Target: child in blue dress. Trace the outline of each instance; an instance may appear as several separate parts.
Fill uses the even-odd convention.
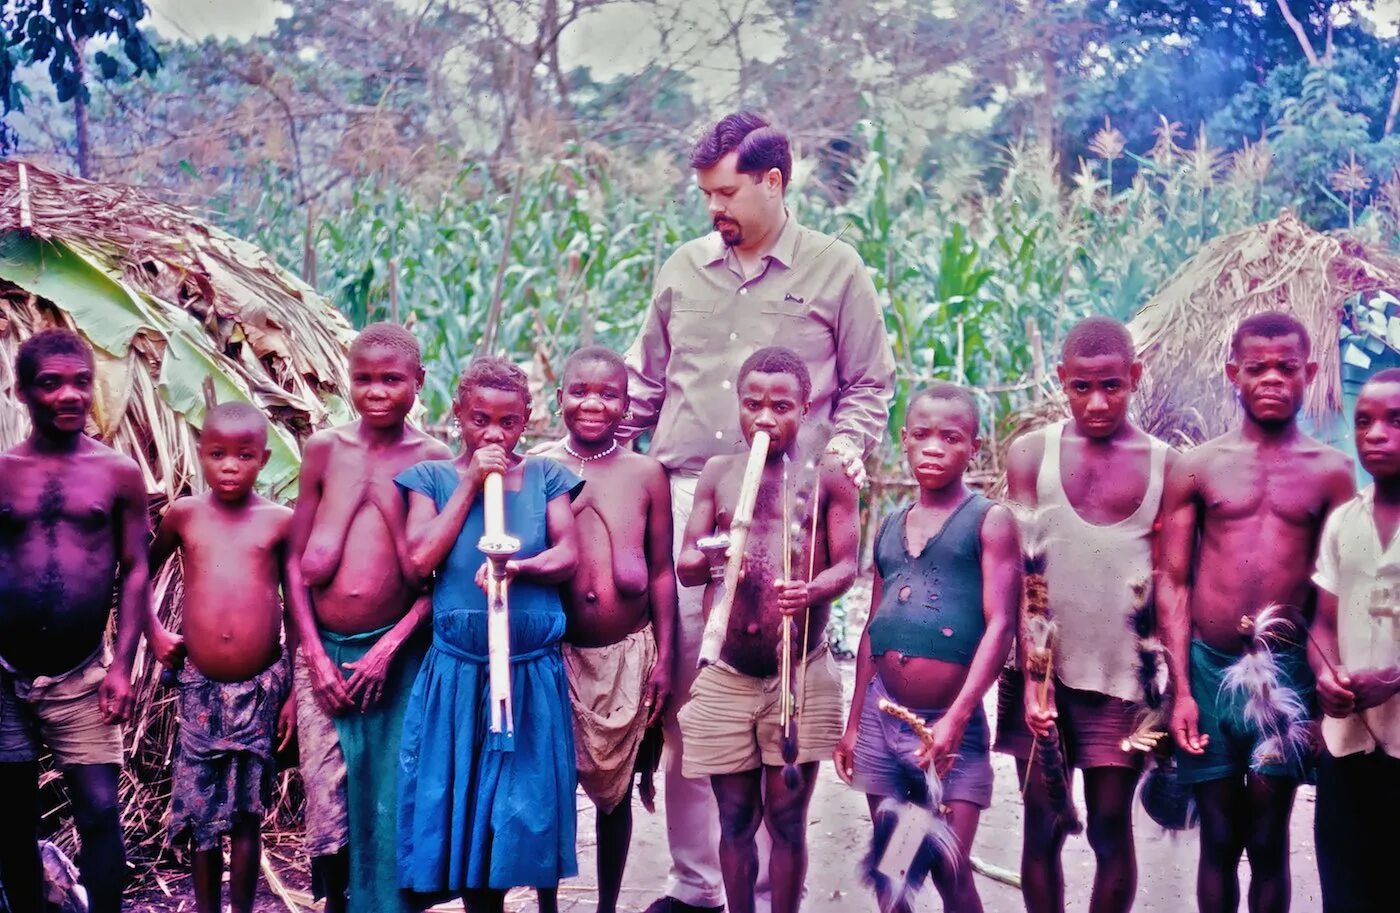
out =
[[[460,381],[454,411],[461,427],[464,450],[455,460],[424,461],[396,477],[409,499],[407,529],[411,562],[421,573],[434,572],[432,645],[413,689],[405,719],[400,763],[399,862],[401,886],[423,894],[463,897],[468,913],[502,911],[506,890],[520,885],[540,889],[542,911],[555,911],[558,880],[576,875],[575,758],[566,679],[560,648],[566,620],[557,588],[576,568],[577,549],[569,500],[582,486],[580,479],[551,459],[519,457],[514,451],[529,419],[529,395],[525,373],[504,359],[482,356],[473,361]],[[489,689],[484,556],[476,547],[484,530],[483,479],[494,471],[505,476],[505,528],[523,544],[519,554],[507,563],[514,737],[510,740],[489,732]]]

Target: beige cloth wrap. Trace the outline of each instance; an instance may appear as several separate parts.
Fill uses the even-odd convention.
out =
[[[562,645],[572,708],[579,783],[601,812],[611,813],[627,795],[650,708],[642,706],[645,690],[658,655],[651,624],[614,644],[593,648]]]

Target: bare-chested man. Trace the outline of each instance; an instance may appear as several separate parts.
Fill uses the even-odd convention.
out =
[[[41,872],[37,846],[39,753],[46,746],[63,770],[81,843],[79,866],[94,913],[119,912],[126,875],[117,792],[122,752],[120,724],[129,718],[133,705],[130,676],[145,617],[149,575],[146,557],[149,530],[144,479],[136,463],[82,434],[94,397],[93,353],[79,336],[67,330],[46,330],[21,345],[16,361],[17,388],[33,423],[28,439],[0,456],[0,792],[5,810],[0,828],[0,876],[13,911],[41,909]],[[116,592],[116,653],[109,650],[104,639]]]
[[[1195,787],[1202,828],[1197,890],[1200,911],[1233,913],[1239,906],[1238,864],[1245,850],[1251,866],[1249,909],[1254,913],[1278,913],[1289,908],[1291,887],[1288,854],[1289,819],[1296,785],[1303,773],[1296,758],[1251,769],[1251,753],[1260,736],[1242,717],[1240,701],[1221,695],[1222,675],[1243,650],[1238,623],[1274,602],[1310,611],[1315,597],[1310,579],[1322,525],[1329,511],[1351,497],[1355,488],[1348,458],[1302,433],[1295,422],[1307,386],[1317,372],[1306,329],[1291,315],[1269,312],[1242,320],[1232,340],[1226,374],[1238,392],[1244,415],[1241,427],[1185,453],[1169,473],[1165,495],[1158,602],[1175,695],[1170,728],[1178,746],[1181,782]],[[1307,703],[1313,690],[1304,649],[1278,650],[1281,674]]]
[[[669,484],[660,462],[620,446],[615,435],[628,407],[628,371],[621,357],[604,347],[586,347],[572,354],[565,364],[557,398],[569,435],[545,454],[579,473],[587,484],[572,505],[580,544],[579,567],[569,583],[565,602],[568,624],[563,654],[569,681],[580,784],[597,807],[598,913],[613,913],[617,907],[632,831],[631,784],[644,733],[658,723],[670,694],[676,609],[676,583],[672,558],[673,534]]]
[[[426,648],[423,623],[430,615],[430,602],[410,568],[404,534],[405,505],[393,481],[396,474],[424,460],[451,458],[447,447],[406,423],[424,377],[419,345],[402,327],[383,323],[369,326],[355,340],[350,353],[351,397],[361,419],[314,435],[306,445],[293,527],[293,546],[312,597],[310,613],[291,604],[302,648],[294,673],[301,765],[307,793],[306,847],[313,860],[313,885],[325,893],[327,912],[348,909],[361,913],[389,913],[423,907],[398,888],[396,830],[398,748],[405,704]]]
[[[1066,833],[1059,827],[1041,776],[1026,777],[1035,734],[1044,737],[1057,724],[1071,767],[1082,769],[1089,824],[1087,832],[1096,862],[1090,913],[1125,913],[1132,905],[1138,878],[1132,828],[1133,799],[1143,756],[1122,747],[1146,712],[1137,641],[1132,625],[1134,585],[1151,585],[1152,545],[1166,474],[1176,456],[1167,445],[1134,426],[1127,413],[1142,371],[1127,327],[1112,318],[1099,316],[1080,321],[1066,334],[1058,374],[1072,418],[1027,435],[1013,443],[1008,459],[1009,498],[1016,503],[1039,510],[1047,532],[1048,603],[1059,627],[1052,682],[1043,705],[1036,689],[1024,689],[1024,675],[1009,674],[1002,679],[1010,703],[998,720],[997,749],[1016,756],[1026,808],[1021,869],[1025,906],[1032,913],[1065,910],[1062,852]]]
[[[760,430],[769,433],[770,443],[720,661],[699,671],[679,718],[685,749],[682,761],[685,777],[709,777],[717,801],[720,825],[720,859],[729,913],[753,913],[758,865],[755,837],[762,822],[773,838],[769,872],[773,913],[797,913],[806,873],[806,817],[820,760],[830,756],[843,731],[841,683],[825,637],[831,602],[849,588],[857,571],[857,489],[834,460],[806,469],[797,452],[798,431],[808,410],[810,379],[804,362],[790,349],[771,347],[758,350],[742,364],[737,379],[740,425],[746,443]],[[711,584],[712,557],[699,549],[698,539],[729,530],[748,457],[739,454],[711,457],[700,476],[677,570],[682,585],[706,585],[705,612],[712,610],[718,586]],[[798,695],[797,786],[785,781],[779,720],[779,650],[783,616],[794,617],[797,627],[795,668],[806,677]],[[790,537],[792,578],[783,579],[783,485],[786,478],[797,520],[806,514],[813,485],[819,486],[814,574],[808,579],[807,522]],[[793,459],[785,474],[785,456]]]

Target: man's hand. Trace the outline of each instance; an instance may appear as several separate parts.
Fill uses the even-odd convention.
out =
[[[295,694],[294,689],[289,689],[288,693],[279,710],[276,726],[276,740],[278,752],[285,751],[290,744],[296,732],[296,717]]]
[[[852,785],[852,780],[854,772],[854,754],[858,733],[857,726],[852,725],[847,727],[840,740],[833,751],[833,760],[836,772],[840,779],[848,785]]]
[[[825,453],[834,456],[848,477],[857,488],[863,488],[867,481],[862,449],[858,444],[845,435],[836,435],[828,442]]]
[[[1199,732],[1199,708],[1193,697],[1188,694],[1180,694],[1175,697],[1172,710],[1170,726],[1173,737],[1180,748],[1191,755],[1202,755],[1209,742],[1209,737]]]
[[[1344,673],[1327,668],[1320,671],[1316,678],[1316,689],[1320,705],[1326,717],[1344,718],[1355,712],[1357,697],[1351,689],[1353,679]]]
[[[378,641],[358,660],[341,664],[343,668],[352,673],[345,685],[346,692],[350,699],[358,704],[362,711],[371,707],[382,698],[386,679],[400,644],[393,641],[386,635]]]
[[[1400,670],[1392,669],[1374,669],[1357,672],[1350,677],[1350,689],[1355,697],[1355,710],[1360,712],[1383,704],[1400,691]]]
[[[646,727],[650,728],[659,722],[671,695],[671,659],[667,657],[658,657],[644,690],[644,697],[642,709],[647,718]]]
[[[303,641],[303,649],[311,681],[313,697],[325,712],[333,716],[343,714],[352,708],[354,704],[346,689],[344,676],[337,670],[323,650],[309,651]]]
[[[489,594],[489,582],[492,575],[491,568],[491,562],[487,561],[479,568],[475,578],[476,585]],[[505,576],[507,582],[514,580],[519,570],[519,562],[515,560],[507,560],[505,564]]]
[[[777,593],[777,605],[783,616],[793,617],[810,606],[810,597],[807,582],[799,580],[778,580],[773,582]]]
[[[185,653],[183,637],[167,630],[164,626],[157,624],[149,634],[148,639],[152,652],[156,659],[161,665],[171,669],[177,669],[183,664]]]
[[[1023,697],[1024,714],[1027,726],[1033,734],[1041,738],[1050,738],[1057,716],[1054,685],[1052,680],[1046,682],[1046,701],[1041,703],[1039,693],[1039,683],[1026,676]]]
[[[968,720],[947,713],[931,726],[931,740],[920,747],[915,755],[915,760],[919,767],[926,769],[932,764],[935,772],[939,777],[944,777],[955,762]]]
[[[130,718],[134,703],[129,674],[114,667],[107,672],[98,692],[99,710],[105,724],[123,724]]]

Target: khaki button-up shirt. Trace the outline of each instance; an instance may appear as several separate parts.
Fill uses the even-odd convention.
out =
[[[670,471],[698,473],[709,457],[745,449],[738,424],[737,373],[744,360],[759,348],[778,344],[792,349],[808,364],[812,383],[810,421],[825,421],[868,453],[881,439],[887,422],[894,378],[893,356],[874,286],[858,254],[849,244],[801,226],[790,215],[757,274],[745,279],[736,256],[715,233],[683,244],[663,265],[641,331],[627,354],[632,418],[620,430],[625,439],[654,427],[650,453]]]

